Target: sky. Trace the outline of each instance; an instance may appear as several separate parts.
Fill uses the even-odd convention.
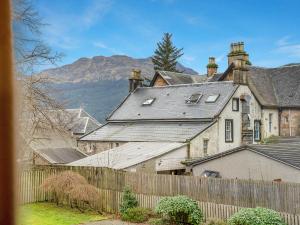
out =
[[[173,43],[179,48],[184,48],[184,54],[179,61],[186,66],[191,68],[202,74],[206,72],[208,57],[215,56],[219,66],[219,71],[225,71],[227,64],[227,56],[231,43],[241,41],[245,42],[245,49],[249,54],[250,60],[255,66],[275,67],[290,63],[300,62],[300,18],[299,13],[300,1],[276,0],[214,0],[100,0],[34,0],[35,5],[43,20],[47,25],[42,28],[43,40],[55,51],[63,53],[64,57],[58,65],[69,64],[82,57],[121,55],[126,55],[136,58],[145,58],[152,55],[156,47],[156,43],[161,40],[164,33],[168,32],[173,34]]]

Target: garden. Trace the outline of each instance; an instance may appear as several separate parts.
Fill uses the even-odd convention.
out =
[[[19,224],[24,225],[63,225],[86,224],[93,221],[104,221],[95,224],[118,224],[113,222],[107,223],[105,222],[107,218],[115,218],[115,221],[126,221],[124,224],[133,223],[141,223],[149,225],[245,225],[286,225],[281,217],[276,211],[265,208],[245,208],[232,215],[227,221],[219,220],[205,220],[203,212],[195,201],[188,197],[179,195],[161,198],[154,210],[146,208],[140,207],[138,201],[130,187],[125,187],[123,191],[121,203],[117,215],[105,215],[97,206],[101,199],[97,188],[89,184],[85,178],[77,173],[70,171],[66,171],[50,176],[44,181],[40,187],[48,191],[52,197],[48,203],[42,203],[26,204],[21,207]]]

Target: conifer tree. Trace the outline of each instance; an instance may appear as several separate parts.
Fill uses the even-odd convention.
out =
[[[154,53],[154,56],[152,57],[152,61],[154,65],[154,70],[163,70],[168,71],[179,72],[176,68],[177,61],[183,54],[183,48],[179,49],[174,46],[172,42],[172,34],[168,33],[165,33],[163,37],[162,41],[157,43],[157,48]]]

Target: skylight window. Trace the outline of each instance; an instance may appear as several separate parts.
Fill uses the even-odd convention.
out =
[[[196,94],[192,94],[186,101],[187,104],[197,104],[201,98],[202,96],[202,94],[198,93],[194,93]]]
[[[145,100],[142,104],[144,106],[151,105],[155,100],[155,98],[149,98]]]
[[[220,94],[216,95],[212,95],[208,96],[208,97],[205,102],[208,103],[212,103],[216,102],[217,98],[218,100],[219,95]]]

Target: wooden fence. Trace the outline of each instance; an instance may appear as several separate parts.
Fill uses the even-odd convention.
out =
[[[288,183],[279,183],[260,181],[229,179],[210,179],[188,176],[182,176],[162,175],[139,173],[131,173],[104,168],[59,166],[59,167],[41,166],[28,170],[22,171],[18,177],[19,194],[18,198],[21,203],[30,203],[34,202],[47,201],[50,195],[39,187],[43,180],[50,175],[66,170],[72,170],[77,172],[84,176],[91,184],[96,186],[100,190],[101,200],[98,207],[104,211],[114,213],[118,211],[124,186],[130,186],[137,197],[141,207],[154,208],[161,197],[165,196],[184,195],[188,196],[197,201],[199,205],[203,210],[206,218],[213,218],[226,219],[243,207],[255,207],[259,206],[273,209],[281,213],[288,224],[295,225],[300,225],[300,184]]]

